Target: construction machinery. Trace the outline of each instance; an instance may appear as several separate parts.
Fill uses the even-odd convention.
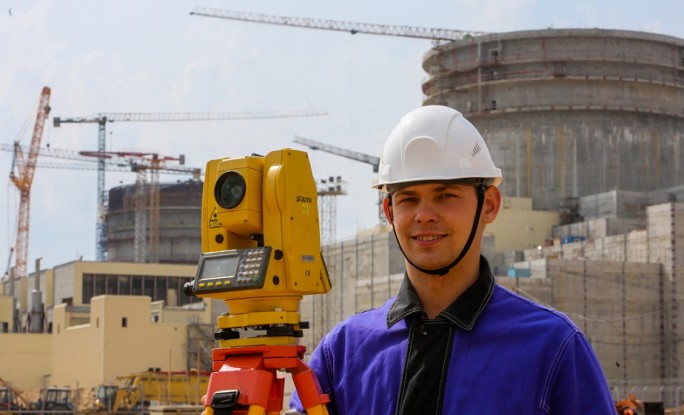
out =
[[[17,228],[16,243],[14,248],[16,261],[14,277],[18,278],[27,277],[27,267],[29,240],[30,210],[30,196],[37,159],[45,123],[50,111],[49,102],[51,91],[47,86],[42,89],[39,102],[32,136],[28,154],[25,159],[20,142],[14,141],[14,153],[10,175],[10,179],[19,191],[20,199],[17,221]]]
[[[197,371],[183,372],[165,372],[154,370],[117,377],[121,385],[99,385],[95,391],[96,399],[95,403],[97,411],[105,411],[109,413],[148,412],[150,406],[159,405],[199,405],[202,397],[207,388],[210,373]]]
[[[106,149],[106,124],[113,122],[176,122],[238,120],[299,117],[328,115],[326,110],[312,109],[292,109],[288,110],[250,112],[202,113],[186,113],[182,112],[160,113],[99,113],[87,116],[70,118],[54,117],[53,126],[58,127],[65,123],[93,123],[98,125],[98,153],[104,154]],[[97,195],[96,250],[96,261],[105,261],[105,216],[107,197],[105,186],[105,158],[98,158]]]
[[[37,415],[67,413],[73,412],[74,409],[71,397],[71,389],[59,387],[48,387],[41,390],[40,395],[37,401],[30,401],[22,391],[13,386],[8,382],[0,378],[0,414],[4,415],[13,413],[18,414]]]
[[[52,414],[67,413],[72,413],[74,409],[71,397],[72,392],[70,388],[60,387],[49,387],[42,390],[39,400],[32,403],[30,409],[33,411],[38,411],[37,414],[54,413]]]
[[[8,412],[23,410],[31,407],[31,403],[25,396],[23,392],[14,387],[8,382],[0,378],[0,413],[4,414]]]
[[[27,406],[22,405],[13,389],[9,387],[4,386],[0,386],[0,414],[10,414],[16,411],[24,410]]]

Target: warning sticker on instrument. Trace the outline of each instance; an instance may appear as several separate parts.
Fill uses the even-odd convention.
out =
[[[221,225],[218,219],[217,212],[216,208],[215,207],[209,220],[208,228],[216,228],[221,227]]]

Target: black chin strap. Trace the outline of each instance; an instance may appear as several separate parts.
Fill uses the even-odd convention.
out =
[[[389,210],[390,221],[393,226],[393,232],[400,250],[408,262],[415,268],[424,273],[432,275],[438,275],[442,276],[447,274],[452,268],[460,262],[469,250],[472,243],[475,237],[484,201],[486,186],[481,184],[477,186],[478,202],[477,208],[470,234],[467,241],[462,250],[455,260],[448,265],[444,267],[432,270],[419,267],[410,260],[403,249],[396,233],[393,222],[393,215],[391,209]],[[392,202],[390,195],[389,206],[391,208]]]

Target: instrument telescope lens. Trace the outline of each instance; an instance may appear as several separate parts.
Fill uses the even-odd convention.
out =
[[[215,188],[215,199],[220,206],[226,209],[232,209],[239,205],[243,199],[246,193],[246,181],[240,173],[233,171],[229,171],[221,176],[217,181]]]

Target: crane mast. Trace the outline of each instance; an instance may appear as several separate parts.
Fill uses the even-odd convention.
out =
[[[212,121],[281,118],[328,115],[325,110],[315,109],[289,109],[291,110],[247,112],[221,112],[217,113],[207,112],[194,113],[190,112],[146,113],[136,112],[119,112],[99,113],[87,116],[66,118],[54,117],[53,121],[54,127],[59,127],[64,123],[94,123],[98,125],[98,152],[104,155],[106,148],[106,124],[113,122],[163,122],[172,121],[176,122],[193,121]],[[107,202],[107,197],[105,185],[105,163],[104,158],[98,158],[97,181],[97,207],[96,230],[96,260],[105,261],[105,213]]]
[[[44,87],[41,93],[34,128],[28,153],[25,161],[21,145],[15,141],[14,146],[13,166],[9,177],[20,193],[20,200],[17,221],[17,232],[15,248],[15,278],[27,277],[27,266],[29,239],[30,217],[30,195],[36,164],[45,123],[50,111],[49,102],[51,91],[49,87]]]
[[[469,31],[435,28],[428,28],[412,26],[404,26],[364,23],[302,17],[293,17],[262,14],[211,8],[196,7],[190,14],[199,16],[268,24],[325,30],[347,32],[353,34],[357,33],[427,39],[435,41],[450,41],[463,39],[472,36],[477,36],[485,34],[485,32]]]

